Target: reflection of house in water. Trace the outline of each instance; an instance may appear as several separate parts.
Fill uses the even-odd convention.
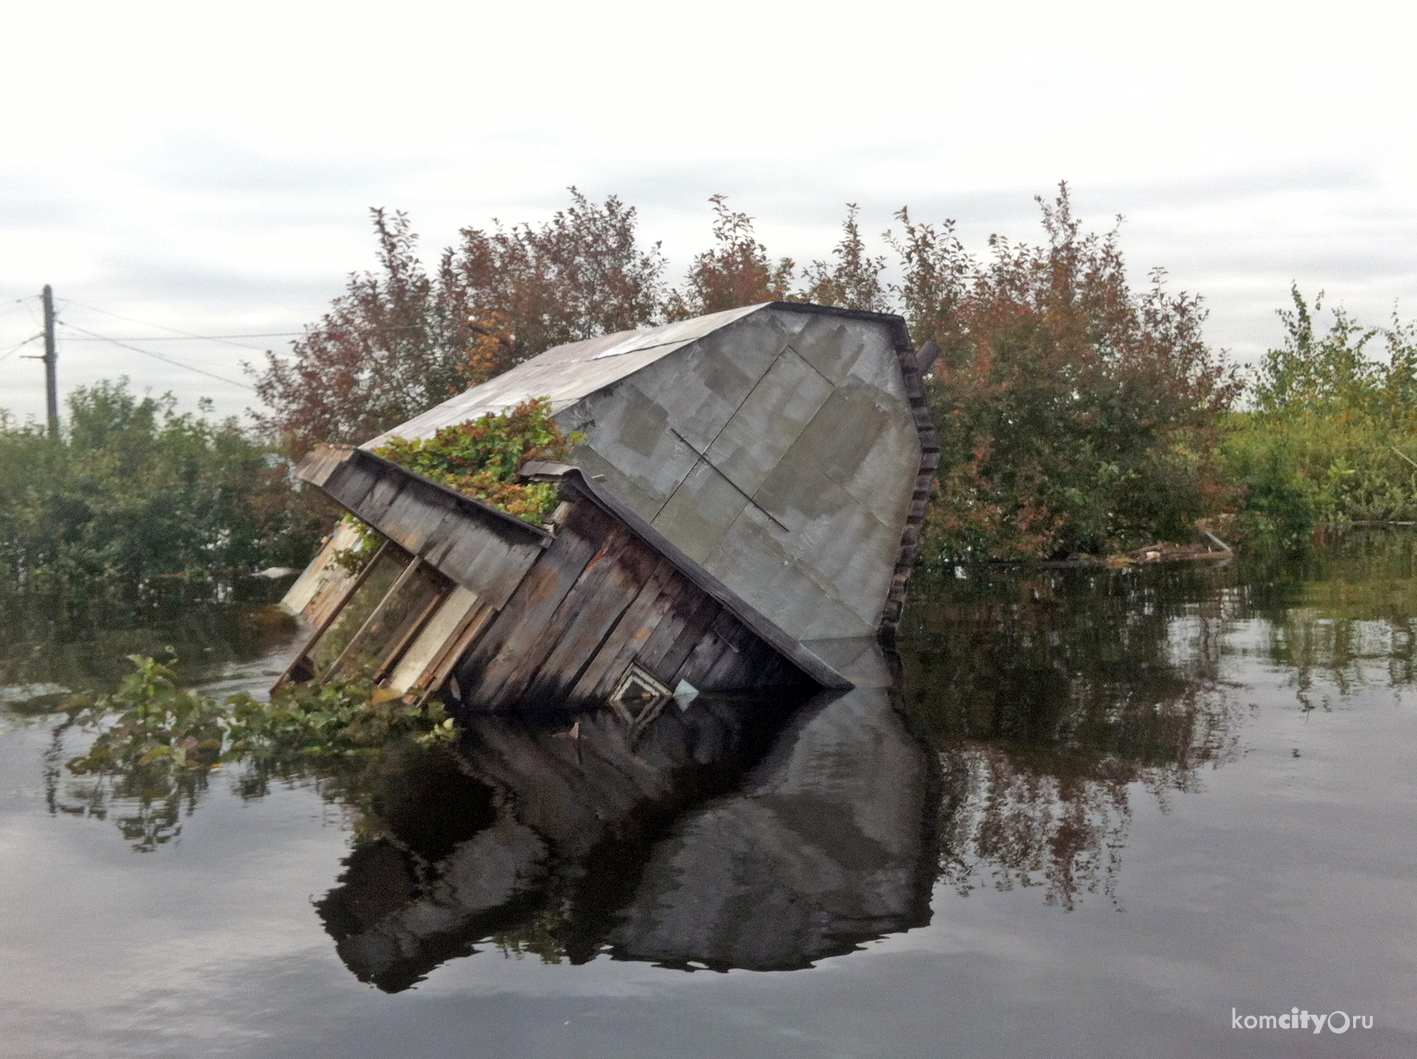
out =
[[[633,692],[841,687],[850,684],[834,663],[843,640],[890,637],[898,620],[939,451],[916,356],[900,317],[775,303],[557,347],[389,432],[412,439],[545,395],[561,428],[583,434],[567,465],[527,465],[522,473],[555,482],[563,502],[549,527],[530,525],[372,455],[379,442],[316,450],[299,472],[387,539],[383,553],[357,579],[341,573],[335,558],[348,541],[336,536],[288,594],[286,604],[319,627],[288,676],[303,679],[367,670],[394,692],[419,696],[437,693],[472,710],[599,703]]]
[[[857,948],[860,942],[927,923],[934,864],[927,820],[932,763],[929,750],[909,734],[883,689],[858,688],[846,693],[824,693],[820,703],[797,714],[767,756],[733,795],[713,801],[683,816],[649,853],[638,887],[607,937],[615,956],[683,967],[698,962],[714,968],[791,969]]]
[[[519,718],[475,717],[456,758],[445,758],[441,777],[413,781],[407,802],[383,814],[384,836],[353,851],[340,884],[318,905],[342,959],[358,977],[391,992],[408,987],[448,958],[471,953],[480,942],[580,963],[600,953],[680,967],[788,969],[851,950],[866,940],[926,923],[932,868],[929,751],[908,733],[883,689],[820,693],[804,706],[700,696],[683,707],[672,702],[633,723],[609,708],[577,715],[577,739]]]

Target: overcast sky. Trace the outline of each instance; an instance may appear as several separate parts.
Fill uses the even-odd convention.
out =
[[[753,215],[770,253],[808,259],[830,252],[847,201],[860,203],[864,230],[878,234],[902,204],[919,220],[957,219],[967,244],[981,252],[989,232],[1032,240],[1039,232],[1034,197],[1067,178],[1084,221],[1097,228],[1124,214],[1123,247],[1135,279],[1161,264],[1175,288],[1202,293],[1210,306],[1209,341],[1246,361],[1279,339],[1274,310],[1286,303],[1291,279],[1372,321],[1417,316],[1417,118],[1412,87],[1413,10],[1394,4],[981,4],[827,3],[391,5],[255,1],[238,5],[57,3],[8,7],[1,78],[7,129],[0,157],[0,355],[38,330],[38,290],[50,282],[61,307],[60,390],[126,373],[135,385],[238,413],[255,399],[248,390],[81,335],[80,327],[240,382],[240,361],[286,339],[215,342],[151,340],[173,330],[208,335],[291,332],[316,319],[350,273],[373,265],[368,207],[407,210],[429,260],[465,226],[544,219],[567,201],[568,184],[597,199],[613,193],[640,209],[642,235],[662,241],[675,278],[709,239],[709,194]],[[0,405],[21,416],[43,416],[42,369],[34,342],[0,361]]]

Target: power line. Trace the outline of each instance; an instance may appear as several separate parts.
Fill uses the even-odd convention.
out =
[[[190,340],[223,341],[241,338],[258,338],[299,337],[306,332],[282,332],[278,333],[257,333],[222,335],[203,335],[189,334],[150,336],[130,336],[124,339],[128,341],[181,341]],[[242,346],[241,348],[257,349],[259,347]],[[94,340],[96,339],[73,339],[75,341]]]
[[[248,390],[254,391],[254,387],[241,382],[229,379],[206,370],[130,344],[124,341],[103,336],[60,320],[62,326],[89,336],[94,339],[101,340],[175,366]]]
[[[24,307],[24,303],[32,299],[34,295],[27,298],[21,298],[15,299],[4,308],[0,310],[0,317],[14,312],[18,312],[20,308]]]
[[[230,341],[226,336],[203,336],[162,325],[129,317],[90,305],[70,299],[68,303],[118,319],[169,332],[174,336],[183,338],[222,341]],[[235,342],[229,344],[262,352],[266,352],[254,346],[248,346]],[[230,336],[234,337],[266,337],[268,336]],[[285,337],[272,335],[268,337]],[[115,340],[103,339],[111,342]],[[146,341],[150,339],[137,339]]]
[[[42,336],[42,333],[36,333],[18,343],[10,348],[0,355],[0,361],[1,363],[21,348],[29,343],[34,341]]]
[[[169,335],[131,337],[126,341],[173,341],[183,339],[228,342],[239,347],[268,352],[258,347],[242,345],[231,340],[257,338],[296,338],[310,335],[340,333],[367,334],[396,331],[427,330],[426,325],[421,324],[358,328],[325,328],[286,332],[254,333],[243,333],[220,335],[202,335],[122,315],[68,298],[65,304],[70,304],[129,322],[136,323],[170,332]],[[104,341],[115,341],[107,338],[100,338]]]

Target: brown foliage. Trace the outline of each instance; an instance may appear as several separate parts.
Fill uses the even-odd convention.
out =
[[[460,247],[445,252],[440,269],[442,282],[465,310],[462,319],[473,321],[472,356],[491,354],[490,339],[501,351],[490,358],[507,368],[558,344],[580,340],[599,334],[640,328],[657,320],[663,295],[662,276],[666,264],[657,243],[644,250],[636,239],[636,211],[612,195],[598,206],[571,187],[572,205],[539,227],[525,224],[491,230],[464,228]]]
[[[506,371],[515,365],[518,348],[516,333],[509,314],[495,309],[486,319],[469,319],[470,340],[467,355],[466,373],[470,385],[478,385]]]
[[[687,277],[685,289],[669,292],[664,315],[671,320],[679,320],[749,305],[790,299],[795,263],[789,258],[781,258],[774,265],[768,257],[766,247],[757,239],[750,216],[729,209],[724,194],[710,197],[716,217],[712,231],[716,246],[696,256]]]
[[[662,300],[663,259],[657,244],[643,250],[635,240],[636,212],[612,196],[595,205],[572,187],[572,205],[541,226],[463,230],[461,246],[444,250],[436,272],[430,277],[416,254],[416,241],[405,215],[371,211],[379,247],[379,272],[354,274],[319,324],[294,343],[289,359],[268,353],[264,370],[257,372],[257,392],[268,411],[253,413],[262,428],[283,438],[288,449],[299,454],[319,442],[360,442],[404,421],[474,382],[482,381],[555,344],[653,323]]]
[[[371,210],[378,246],[379,273],[352,273],[344,294],[334,300],[321,321],[293,343],[293,356],[289,359],[267,352],[264,370],[256,373],[256,392],[268,411],[252,411],[261,429],[282,438],[287,449],[299,455],[318,442],[356,442],[366,439],[432,405],[461,387],[466,314],[445,287],[429,279],[416,256],[416,240],[405,214]]]
[[[930,390],[944,455],[930,530],[931,548],[938,557],[999,556],[1034,558],[1119,549],[1125,545],[1186,534],[1189,521],[1223,507],[1228,494],[1215,453],[1219,419],[1241,390],[1238,374],[1200,338],[1205,312],[1196,296],[1166,292],[1162,270],[1152,272],[1150,289],[1138,294],[1129,289],[1116,226],[1105,234],[1083,233],[1064,183],[1052,204],[1039,199],[1047,242],[1037,247],[991,237],[992,258],[983,265],[969,258],[951,231],[910,224],[903,210],[905,273],[901,290],[918,340],[934,339],[943,349]]]
[[[480,383],[558,343],[769,301],[797,300],[870,311],[902,310],[917,344],[932,340],[943,349],[932,382],[932,401],[945,449],[925,553],[937,557],[1035,557],[1117,550],[1159,538],[1181,539],[1191,519],[1220,511],[1232,500],[1215,459],[1217,423],[1241,387],[1235,373],[1200,338],[1205,312],[1196,296],[1168,293],[1159,269],[1143,293],[1129,289],[1116,227],[1103,234],[1083,232],[1064,184],[1053,203],[1040,202],[1046,241],[1037,247],[993,237],[984,263],[968,255],[951,224],[916,223],[903,208],[884,242],[900,257],[900,282],[886,283],[886,258],[868,254],[856,204],[848,204],[842,235],[828,261],[814,261],[799,275],[792,258],[770,258],[749,217],[713,195],[713,247],[694,257],[682,288],[666,290],[660,245],[639,246],[635,211],[612,196],[596,205],[572,188],[572,204],[544,224],[465,229],[430,277],[417,260],[406,217],[374,211],[381,272],[351,276],[348,290],[298,343],[290,360],[270,356],[257,389],[271,411],[259,417],[266,428],[283,433],[297,452],[317,440],[361,440],[399,423],[470,383]]]

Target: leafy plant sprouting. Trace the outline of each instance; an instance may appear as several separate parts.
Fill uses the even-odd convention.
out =
[[[77,696],[67,704],[75,726],[97,733],[87,753],[70,759],[66,767],[75,774],[117,774],[146,772],[150,778],[213,767],[249,758],[315,757],[360,754],[400,741],[427,743],[454,739],[454,725],[437,700],[420,707],[385,689],[374,689],[367,680],[285,687],[264,703],[241,691],[220,702],[178,685],[173,669],[149,657],[133,655],[134,670],[110,696]]]
[[[516,480],[522,464],[535,459],[557,460],[567,458],[573,445],[584,439],[577,432],[565,437],[552,417],[549,398],[532,398],[505,412],[488,414],[474,420],[441,429],[432,438],[411,441],[396,437],[377,450],[376,454],[531,523],[547,523],[558,502],[553,485]]]
[[[210,767],[220,760],[226,739],[222,708],[213,700],[177,685],[173,671],[150,657],[130,656],[136,670],[124,678],[115,694],[96,698],[82,697],[69,701],[70,712],[78,726],[96,729],[98,734],[87,755],[72,759],[67,766],[75,773],[94,773],[116,768],[139,768],[157,764],[161,769]]]
[[[358,575],[377,553],[382,539],[368,524],[347,512],[340,521],[352,527],[357,537],[357,543],[351,547],[338,549],[332,555],[333,562],[351,575]]]

